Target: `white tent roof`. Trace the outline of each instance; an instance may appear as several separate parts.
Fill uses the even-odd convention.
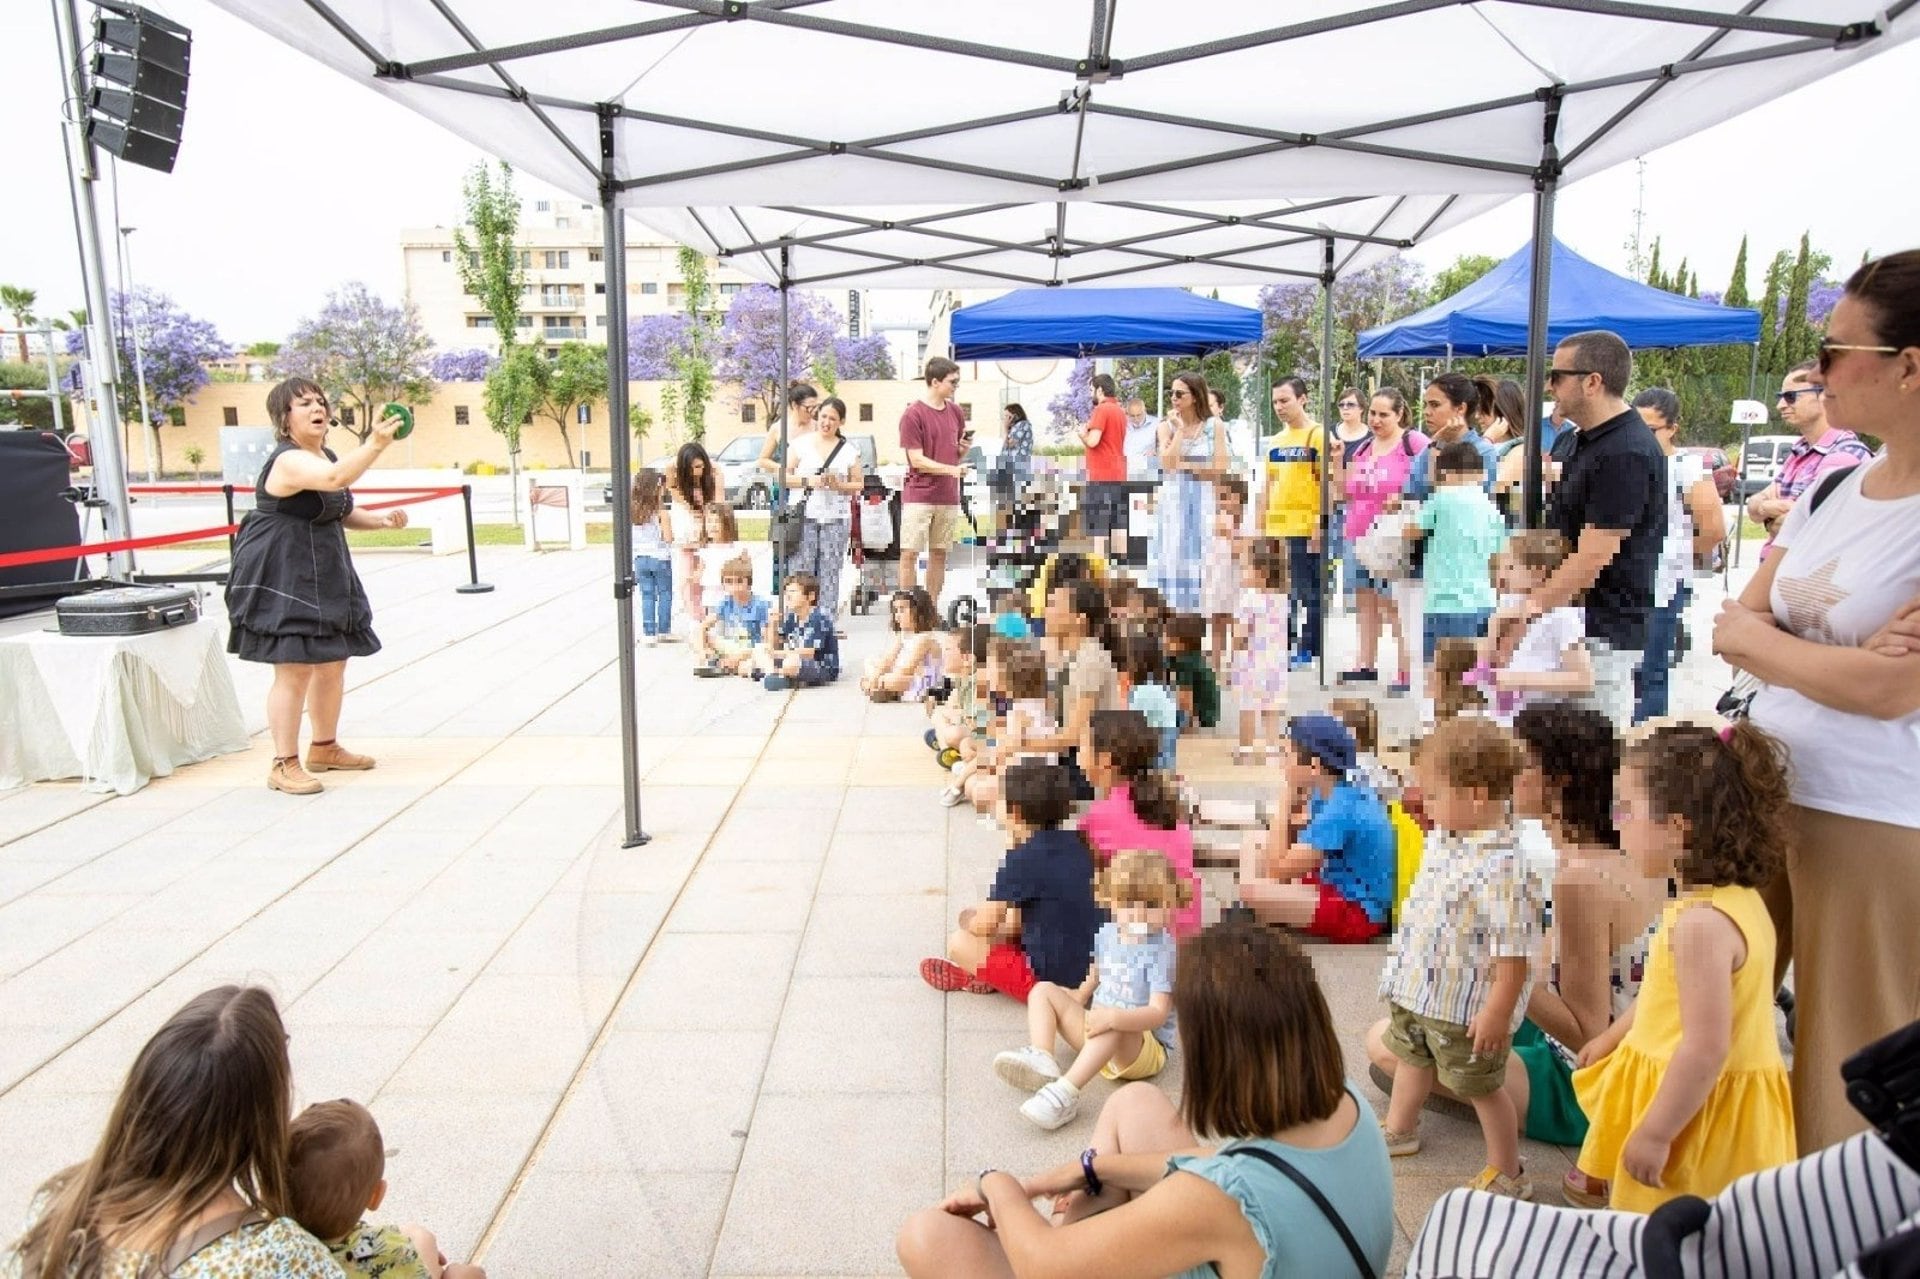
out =
[[[612,195],[651,228],[730,258],[734,267],[777,283],[777,244],[787,244],[791,284],[1247,283],[1277,272],[1322,277],[1329,234],[1338,272],[1415,242],[1554,177],[1568,182],[1692,133],[1916,34],[1914,0],[1678,0],[1665,5],[1606,0],[1400,0],[1368,6],[1311,0],[708,0],[214,0],[225,9],[547,182],[588,199]],[[1552,115],[1557,157],[1542,145]]]

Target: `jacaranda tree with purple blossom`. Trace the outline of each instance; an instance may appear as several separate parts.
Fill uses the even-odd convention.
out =
[[[764,407],[764,421],[774,421],[788,385],[796,379],[804,379],[818,363],[833,360],[837,338],[845,331],[845,321],[833,305],[817,295],[797,290],[790,292],[788,302],[788,360],[783,370],[780,359],[781,305],[779,290],[757,283],[737,294],[719,330],[717,370],[722,378],[741,383],[743,397],[750,397]]]
[[[837,377],[852,380],[894,380],[898,375],[890,346],[882,334],[870,334],[859,338],[841,338],[836,340],[833,350],[834,365]]]
[[[364,444],[383,403],[425,404],[434,393],[427,365],[432,345],[410,300],[389,305],[363,283],[352,282],[329,294],[319,313],[301,321],[281,349],[274,365],[279,376],[309,376],[325,390],[341,420]]]
[[[435,383],[458,382],[483,382],[496,363],[496,358],[489,352],[476,348],[439,351],[428,361],[427,374]]]
[[[1090,420],[1093,406],[1091,381],[1095,371],[1095,361],[1089,358],[1082,358],[1075,361],[1069,373],[1066,389],[1049,400],[1045,406],[1049,417],[1049,425],[1057,441],[1071,439],[1075,430]]]
[[[127,421],[138,421],[140,410],[136,372],[134,326],[139,326],[140,370],[144,372],[156,464],[164,469],[161,428],[172,421],[172,413],[212,380],[206,364],[228,357],[233,348],[219,336],[214,323],[190,315],[167,295],[143,286],[128,294],[114,293],[110,298],[113,332],[121,374],[119,401]],[[73,330],[65,336],[68,353],[81,354],[86,346],[84,330]]]
[[[644,316],[631,322],[628,327],[628,371],[633,380],[670,380],[678,376],[674,360],[688,349],[694,320],[685,311]]]

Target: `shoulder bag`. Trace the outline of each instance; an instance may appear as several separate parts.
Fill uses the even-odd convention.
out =
[[[783,562],[798,556],[804,528],[806,494],[803,490],[797,502],[792,490],[783,494],[783,503],[776,517],[776,540]],[[816,477],[825,474],[846,444],[846,438],[842,435],[815,473]]]

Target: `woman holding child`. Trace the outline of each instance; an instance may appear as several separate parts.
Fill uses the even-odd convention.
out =
[[[897,1236],[898,1257],[909,1276],[1025,1276],[1056,1273],[1246,1279],[1278,1274],[1346,1275],[1383,1273],[1394,1236],[1392,1180],[1382,1137],[1371,1110],[1344,1079],[1339,1041],[1310,963],[1291,940],[1264,925],[1220,924],[1183,944],[1178,955],[1171,1002],[1186,1074],[1179,1106],[1150,1083],[1130,1083],[1107,1100],[1083,1156],[1026,1178],[989,1168],[938,1206],[911,1217]],[[1054,1199],[1051,1221],[1031,1205],[1040,1196]],[[1314,1188],[1320,1204],[1283,1167]]]

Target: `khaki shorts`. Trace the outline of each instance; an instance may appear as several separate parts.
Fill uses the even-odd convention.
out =
[[[1483,1057],[1473,1054],[1470,1035],[1464,1026],[1423,1016],[1396,1005],[1391,1005],[1389,1024],[1382,1041],[1396,1057],[1417,1069],[1434,1069],[1439,1083],[1461,1098],[1488,1096],[1502,1088],[1509,1057],[1509,1046],[1505,1043],[1492,1055]]]
[[[1165,1067],[1168,1057],[1166,1048],[1152,1032],[1143,1035],[1143,1044],[1134,1061],[1123,1068],[1115,1061],[1111,1061],[1101,1069],[1101,1077],[1114,1081],[1132,1081],[1148,1079],[1158,1075]]]
[[[917,503],[902,503],[900,546],[903,551],[946,551],[953,543],[959,519],[959,507],[952,505]]]

